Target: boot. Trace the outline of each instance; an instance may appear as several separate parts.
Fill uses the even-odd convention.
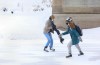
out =
[[[72,57],[72,54],[70,52],[69,55],[65,57],[67,58]]]
[[[47,49],[47,46],[45,46],[44,49],[44,51],[49,52]]]
[[[84,54],[81,50],[80,53],[79,52],[78,56],[84,55]]]
[[[55,49],[51,48],[50,49],[51,51],[55,51]]]

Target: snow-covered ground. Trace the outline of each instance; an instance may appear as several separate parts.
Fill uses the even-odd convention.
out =
[[[53,34],[54,44],[54,48],[57,50],[54,52],[48,52],[48,53],[43,51],[43,48],[47,40],[46,39],[44,35],[43,36],[43,31],[44,25],[46,21],[51,14],[52,13],[52,9],[50,6],[49,8],[43,7],[46,9],[43,11],[33,12],[32,8],[33,8],[34,5],[32,4],[39,4],[41,0],[10,0],[7,2],[8,0],[0,0],[0,65],[100,65],[100,31],[100,27],[91,29],[84,29],[83,32],[84,34],[82,38],[83,38],[83,42],[80,43],[80,45],[82,49],[85,54],[84,56],[77,56],[78,52],[76,48],[74,46],[72,47],[73,57],[71,58],[66,58],[64,57],[68,54],[67,45],[70,40],[70,36],[69,35],[63,36],[65,39],[64,44],[62,44],[60,43],[57,35],[55,34]],[[5,6],[8,10],[7,12],[3,12],[2,8],[4,8]],[[12,13],[11,15],[11,11],[14,11],[13,15]],[[45,5],[40,5],[43,6]],[[45,1],[47,0],[43,0]],[[61,32],[63,32],[62,30]]]
[[[54,47],[56,50],[55,52],[49,51],[51,52],[45,52],[44,53],[43,48],[46,42],[46,39],[42,40],[41,39],[29,40],[0,40],[0,65],[99,65],[100,63],[100,34],[99,36],[100,31],[100,27],[97,28],[91,29],[85,29],[83,30],[84,34],[85,35],[81,38],[83,38],[83,42],[80,43],[80,45],[82,49],[85,54],[84,56],[79,56],[77,55],[78,53],[77,49],[73,46],[72,48],[73,56],[72,58],[66,58],[64,57],[68,54],[67,45],[69,41],[70,40],[69,35],[64,36],[65,39],[64,44],[62,44],[58,41],[60,40],[54,40]]]

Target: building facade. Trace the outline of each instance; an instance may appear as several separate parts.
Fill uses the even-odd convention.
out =
[[[100,0],[53,0],[52,8],[52,12],[55,16],[56,17],[55,21],[55,25],[56,24],[58,28],[66,28],[65,21],[67,17],[72,17],[75,23],[81,26],[81,28],[85,29],[90,28],[100,27]]]

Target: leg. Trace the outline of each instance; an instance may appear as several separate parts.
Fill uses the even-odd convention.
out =
[[[70,41],[67,46],[68,47],[68,51],[69,55],[65,57],[67,58],[72,57],[71,47],[72,45],[72,41]]]
[[[44,52],[45,51],[49,52],[46,50],[48,46],[51,42],[50,33],[47,33],[43,35],[47,36],[46,37],[48,41],[47,42],[44,48]]]
[[[49,38],[50,44],[50,48],[54,47],[53,46],[53,41],[51,33],[50,35],[49,33],[50,39]]]
[[[68,48],[68,53],[73,53],[71,51],[72,41],[70,41],[67,46]]]
[[[75,45],[79,52],[80,50],[81,52],[81,49],[79,45],[80,44],[77,44]]]
[[[51,33],[46,33],[45,36],[47,39],[48,40],[45,46],[45,47],[49,47],[48,46],[50,43],[50,39],[51,41],[50,36],[49,34]]]
[[[78,56],[83,55],[85,54],[82,52],[80,47],[79,44],[77,44],[75,45],[78,50],[80,54],[78,54]]]
[[[53,39],[51,33],[50,36],[50,50],[55,51],[55,49],[53,49]]]

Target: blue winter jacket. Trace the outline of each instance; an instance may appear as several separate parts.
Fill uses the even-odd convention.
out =
[[[69,29],[65,32],[61,34],[63,35],[70,34],[72,42],[72,45],[78,44],[79,42],[78,36],[79,37],[80,36],[78,32],[74,29],[70,29],[70,27],[67,28]]]

